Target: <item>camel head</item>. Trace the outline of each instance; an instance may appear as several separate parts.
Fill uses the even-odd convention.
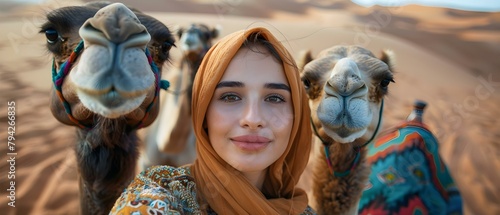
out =
[[[183,55],[187,57],[188,60],[194,64],[199,64],[205,54],[212,45],[214,39],[218,37],[222,28],[219,26],[211,28],[203,24],[199,24],[193,23],[188,29],[180,28],[177,33],[180,43],[180,48],[183,52]]]
[[[140,123],[144,126],[150,125],[156,117],[158,110],[158,102],[156,98],[162,65],[169,59],[169,52],[174,43],[174,39],[168,28],[156,19],[131,9],[120,3],[111,4],[98,2],[87,4],[83,6],[74,6],[57,9],[47,14],[47,21],[42,27],[40,32],[45,34],[47,39],[46,47],[53,57],[54,61],[53,72],[61,73],[66,65],[68,74],[55,82],[62,83],[59,91],[55,90],[52,94],[51,109],[54,116],[60,121],[69,125],[83,124],[92,126],[96,120],[100,118],[125,120],[128,126]],[[74,49],[79,49],[80,53],[75,56],[71,56]],[[70,115],[67,111],[64,106],[70,106]],[[63,63],[71,61],[72,65],[68,66]]]
[[[380,119],[383,97],[387,94],[389,82],[394,82],[392,69],[393,57],[392,52],[384,51],[380,59],[375,57],[370,51],[358,46],[335,46],[320,52],[315,60],[308,51],[301,59],[301,77],[309,98],[312,112],[312,121],[322,139],[340,143],[351,143],[355,146],[361,146],[373,136]]]

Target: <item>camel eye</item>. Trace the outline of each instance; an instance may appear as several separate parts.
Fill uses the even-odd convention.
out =
[[[311,82],[306,78],[302,78],[304,79],[302,80],[305,88],[307,90],[309,90],[310,86],[311,86]]]
[[[59,35],[57,31],[53,29],[47,29],[45,32],[45,33],[47,40],[48,43],[52,44],[56,43],[59,37]]]
[[[385,79],[381,81],[380,86],[383,88],[387,88],[390,83],[390,82],[394,82],[394,80],[392,79]]]
[[[171,42],[165,42],[161,45],[161,49],[163,53],[165,53],[169,52],[173,45]]]

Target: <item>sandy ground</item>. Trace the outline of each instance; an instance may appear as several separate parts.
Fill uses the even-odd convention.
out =
[[[500,113],[500,13],[485,13],[413,6],[386,8],[379,7],[363,8],[347,1],[330,1],[302,0],[271,3],[261,0],[177,1],[152,0],[147,3],[127,0],[132,5],[159,19],[173,29],[200,21],[210,25],[220,24],[223,28],[222,35],[253,26],[265,26],[273,30],[296,57],[301,50],[310,49],[315,54],[325,48],[339,44],[352,44],[361,45],[377,53],[384,49],[392,49],[397,56],[396,84],[391,85],[384,112],[384,127],[390,127],[404,119],[411,109],[412,102],[416,99],[423,99],[429,103],[424,119],[434,131],[441,144],[440,152],[456,181],[464,198],[466,214],[500,214],[500,140],[500,121],[497,117]],[[51,87],[50,66],[50,57],[44,49],[45,37],[36,33],[44,18],[44,12],[59,6],[79,3],[71,1],[53,1],[49,4],[31,6],[0,3],[0,104],[0,153],[3,160],[0,164],[0,210],[2,214],[74,214],[78,212],[78,196],[77,175],[73,150],[74,128],[63,126],[51,116],[48,106],[49,91]],[[7,155],[8,105],[11,101],[15,102],[15,156]],[[15,175],[15,208],[8,206],[10,182],[9,175]],[[6,161],[11,157],[15,157],[15,173],[9,174],[10,164]]]

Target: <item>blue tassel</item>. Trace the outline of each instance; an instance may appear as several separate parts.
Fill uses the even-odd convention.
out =
[[[165,80],[160,80],[160,88],[164,90],[167,90],[170,86],[170,85],[169,81]]]

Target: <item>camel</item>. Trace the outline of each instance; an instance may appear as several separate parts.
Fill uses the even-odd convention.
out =
[[[203,24],[193,24],[187,29],[180,28],[177,33],[179,40],[179,47],[182,52],[182,57],[180,61],[180,72],[173,74],[167,74],[172,82],[172,90],[161,94],[162,102],[161,109],[157,120],[149,127],[145,129],[143,133],[145,145],[145,153],[141,158],[142,170],[153,165],[161,165],[180,166],[186,164],[192,163],[196,157],[195,142],[195,138],[191,122],[191,101],[192,87],[195,75],[203,58],[208,50],[213,45],[213,40],[219,36],[221,30],[220,26],[211,28]]]
[[[394,82],[392,73],[394,57],[391,51],[383,51],[380,59],[376,58],[369,50],[358,46],[334,46],[319,53],[316,59],[313,59],[310,52],[306,52],[299,60],[299,68],[301,72],[301,77],[309,98],[311,110],[311,123],[315,135],[313,143],[314,148],[311,156],[312,174],[312,182],[308,186],[312,186],[312,195],[309,195],[311,206],[320,214],[357,214],[358,204],[370,170],[365,163],[366,151],[364,147],[374,139],[378,132],[382,117],[384,97],[387,93],[390,82]],[[304,174],[302,180],[309,175]]]
[[[219,36],[221,30],[221,26],[215,26],[217,27],[210,29],[207,25],[194,23],[187,29],[180,28],[177,32],[179,38],[180,44],[180,48],[183,52],[183,56],[181,60],[181,71],[187,71],[190,76],[190,85],[187,89],[188,100],[189,102],[189,107],[191,106],[192,86],[196,73],[206,53],[212,46],[213,40]]]
[[[111,4],[98,2],[84,5],[59,8],[48,13],[40,32],[45,33],[47,40],[46,46],[53,59],[53,72],[54,88],[51,93],[50,109],[57,120],[64,124],[76,127],[77,140],[75,148],[79,177],[80,199],[81,214],[108,214],[115,201],[134,176],[138,155],[136,130],[151,124],[157,116],[159,109],[158,93],[160,87],[166,87],[166,83],[160,81],[162,66],[169,58],[169,52],[175,40],[168,28],[156,19],[131,9],[120,3]]]

